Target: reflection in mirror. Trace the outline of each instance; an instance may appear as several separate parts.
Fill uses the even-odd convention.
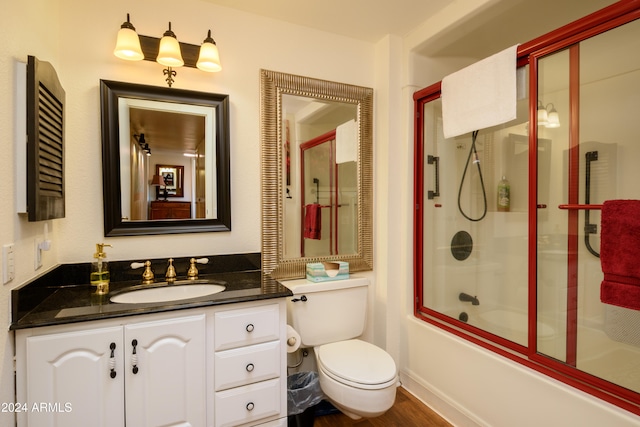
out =
[[[156,164],[156,172],[153,179],[159,178],[159,184],[156,189],[156,200],[158,200],[161,193],[165,201],[167,201],[167,197],[183,197],[184,193],[183,184],[184,166],[168,165],[164,165]]]
[[[372,269],[371,209],[372,175],[372,89],[262,70],[261,87],[263,215],[263,270],[277,278],[303,277],[306,263],[327,260],[341,260],[349,262],[351,271]]]
[[[120,135],[122,202],[122,220],[152,220],[148,206],[148,201],[153,199],[149,192],[159,194],[162,189],[164,197],[172,197],[174,201],[191,206],[192,215],[185,218],[201,219],[205,218],[216,219],[215,176],[215,133],[206,130],[215,128],[215,108],[193,105],[182,105],[177,103],[121,98],[119,112],[121,126]],[[174,166],[181,174],[176,176],[178,187],[174,182],[153,184],[154,176],[166,177],[158,173],[158,166],[164,162],[182,163]],[[129,165],[127,163],[127,152],[131,153]],[[150,190],[150,186],[156,187],[155,191]],[[173,173],[166,176],[173,177]],[[130,181],[130,190],[127,185]]]
[[[284,215],[287,225],[283,230],[284,236],[283,255],[284,259],[357,253],[357,104],[329,101],[283,94],[282,99],[285,134],[285,173],[286,197],[284,201]]]
[[[103,158],[105,225],[105,236],[197,232],[230,230],[229,147],[228,96],[108,81],[101,81],[103,132]]]

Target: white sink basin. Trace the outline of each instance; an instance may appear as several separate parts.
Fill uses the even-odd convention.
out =
[[[131,304],[142,303],[167,302],[201,297],[218,293],[225,290],[225,286],[216,284],[185,284],[183,285],[169,285],[160,287],[146,288],[128,291],[113,296],[109,300],[114,303],[127,303]]]

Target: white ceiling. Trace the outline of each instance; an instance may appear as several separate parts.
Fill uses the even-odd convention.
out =
[[[437,12],[456,0],[297,0],[203,0],[211,3],[287,22],[370,42],[377,42],[387,34],[405,35],[420,24],[427,17]]]
[[[388,34],[406,36],[428,19],[449,6],[453,6],[461,0],[250,0],[203,0],[214,4],[357,39],[375,43]],[[418,53],[433,57],[468,57],[481,59],[517,43],[526,42],[615,2],[615,0],[496,0],[491,2],[481,11],[448,29],[419,47]]]

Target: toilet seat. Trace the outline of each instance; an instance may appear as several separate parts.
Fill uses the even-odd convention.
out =
[[[315,349],[319,368],[328,376],[341,383],[354,387],[366,389],[378,389],[388,387],[397,382],[397,371],[395,363],[391,356],[379,347],[361,340],[354,339],[321,345]]]

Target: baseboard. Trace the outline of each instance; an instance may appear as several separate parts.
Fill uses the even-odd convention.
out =
[[[402,370],[400,373],[401,386],[451,424],[457,427],[483,427],[482,423],[462,408],[458,406],[445,396],[436,389],[430,386],[427,382],[412,374],[411,370]]]

